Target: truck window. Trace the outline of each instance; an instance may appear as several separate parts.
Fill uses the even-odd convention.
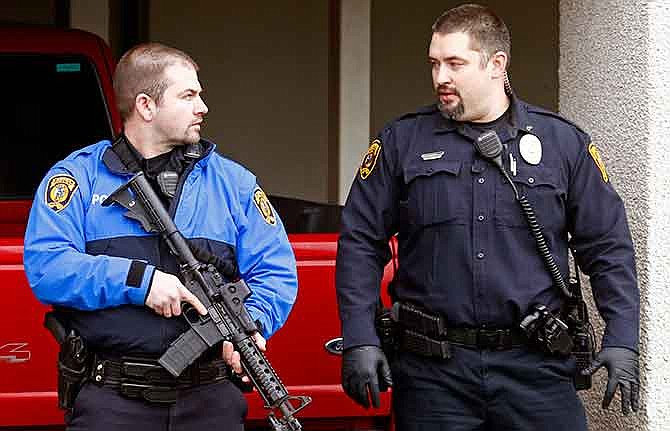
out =
[[[269,198],[273,206],[280,216],[288,234],[301,233],[334,233],[339,231],[342,206],[336,204],[320,203],[304,200],[286,197],[276,196],[270,196]]]
[[[75,150],[112,136],[112,128],[106,104],[95,67],[84,57],[75,55],[0,54],[0,68],[3,78],[3,97],[0,106],[0,150],[4,153],[0,159],[0,199],[31,199],[41,179],[52,165]]]

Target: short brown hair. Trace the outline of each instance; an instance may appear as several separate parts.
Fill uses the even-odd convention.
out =
[[[159,103],[169,83],[165,78],[164,73],[166,68],[179,62],[199,70],[197,63],[188,55],[182,51],[159,43],[144,43],[135,46],[126,52],[118,62],[114,75],[113,83],[117,104],[122,121],[127,120],[134,109],[135,99],[138,94],[145,93]]]
[[[508,59],[508,65],[511,54],[511,39],[509,31],[503,20],[487,7],[475,4],[464,4],[444,12],[435,22],[432,27],[433,33],[444,34],[462,32],[469,35],[473,44],[472,49],[480,52],[482,67],[486,65],[493,54],[499,51],[506,52]]]

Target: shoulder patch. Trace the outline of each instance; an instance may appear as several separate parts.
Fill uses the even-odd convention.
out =
[[[74,177],[64,174],[58,174],[53,176],[48,180],[45,193],[45,204],[56,212],[60,212],[68,206],[78,186],[78,184]]]
[[[258,187],[254,190],[253,197],[254,202],[262,217],[263,217],[267,224],[274,226],[278,223],[272,207],[266,195],[262,189]]]
[[[588,147],[588,151],[600,171],[602,178],[605,183],[609,183],[609,177],[606,171],[604,163],[598,150],[596,146],[591,142]]]
[[[379,139],[375,139],[371,144],[363,158],[360,169],[360,176],[362,180],[365,180],[372,172],[376,164],[379,154],[381,151],[381,142]]]

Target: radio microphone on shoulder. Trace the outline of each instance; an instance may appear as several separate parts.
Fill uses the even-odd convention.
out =
[[[490,160],[500,168],[504,173],[504,169],[502,159],[502,155],[503,145],[498,135],[495,130],[490,130],[481,134],[475,141],[475,148],[483,157]]]
[[[503,152],[503,145],[496,131],[494,130],[489,130],[478,136],[474,143],[475,148],[480,155],[497,166],[512,188],[518,201],[519,195],[517,188],[504,167],[502,154]]]

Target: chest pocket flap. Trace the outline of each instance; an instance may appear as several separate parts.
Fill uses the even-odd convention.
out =
[[[518,166],[517,175],[511,177],[514,182],[531,188],[535,187],[546,186],[554,188],[557,186],[558,178],[558,170],[555,168],[528,166]]]
[[[462,161],[452,160],[438,159],[429,161],[419,160],[406,167],[404,174],[406,184],[410,184],[411,181],[418,177],[426,177],[441,173],[450,174],[456,176],[460,175]]]
[[[462,161],[441,159],[426,161],[419,159],[413,161],[406,166],[404,173],[405,182],[407,186],[407,206],[410,223],[423,226],[441,223],[463,224],[465,220],[466,199],[468,195],[469,182],[462,178]]]
[[[534,210],[541,224],[546,227],[561,226],[565,220],[565,191],[560,185],[559,169],[543,166],[519,166],[516,176],[511,177],[521,195],[526,195]],[[515,199],[512,188],[502,176],[496,188],[496,220],[499,225],[527,228],[527,223],[518,203]]]

